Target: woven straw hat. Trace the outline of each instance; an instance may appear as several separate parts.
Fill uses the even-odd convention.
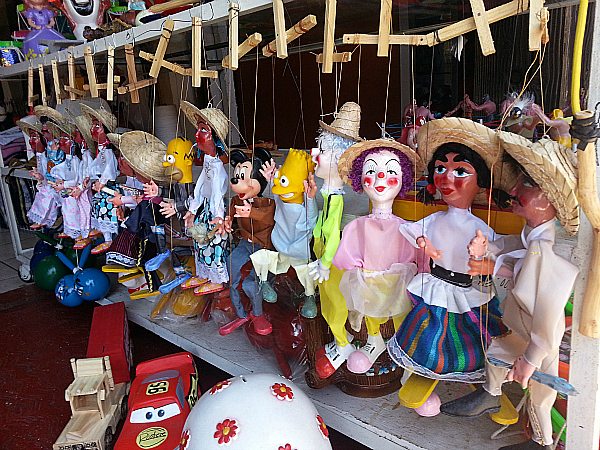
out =
[[[80,132],[84,139],[87,145],[88,149],[89,149],[95,152],[96,150],[96,143],[92,137],[91,132],[91,128],[92,124],[87,116],[81,115],[73,118],[74,124]]]
[[[153,135],[142,131],[129,131],[120,135],[112,133],[107,135],[108,139],[119,148],[122,156],[134,171],[145,177],[158,182],[165,182],[169,180],[162,163],[167,148],[165,144]]]
[[[361,115],[361,108],[357,103],[351,102],[346,102],[340,109],[336,115],[334,121],[329,125],[320,120],[319,119],[319,124],[322,129],[342,137],[357,141],[361,141],[363,140],[359,135]]]
[[[180,108],[194,127],[196,127],[199,119],[205,120],[215,132],[227,150],[227,143],[226,139],[228,134],[229,126],[229,121],[223,112],[219,109],[210,107],[202,109],[197,108],[196,106],[186,101],[181,101]]]
[[[46,125],[50,133],[56,138],[62,133],[67,133],[65,134],[71,135],[73,131],[73,127],[69,122],[63,121],[59,123],[51,121],[48,121]]]
[[[59,112],[55,109],[50,107],[41,105],[34,106],[34,111],[35,115],[39,118],[46,117],[53,122],[58,123],[66,121],[66,118]]]
[[[557,211],[557,217],[567,232],[575,235],[579,226],[579,204],[576,196],[577,184],[577,171],[575,161],[569,149],[550,139],[543,139],[537,142],[533,143],[522,136],[508,132],[500,132],[499,137],[506,152],[522,165],[527,173],[540,187]]]
[[[16,125],[23,131],[29,134],[29,130],[35,131],[41,134],[42,132],[42,125],[37,116],[32,115],[26,116],[16,122]]]
[[[507,164],[503,163],[501,158],[502,150],[497,132],[483,125],[464,118],[448,117],[427,122],[424,126],[420,127],[417,136],[417,152],[426,165],[437,149],[445,143],[457,143],[465,145],[480,155],[490,170],[493,166],[493,187],[509,192],[516,182],[517,173]],[[475,199],[475,203],[488,204],[487,194]]]
[[[109,111],[102,107],[98,109],[92,108],[86,104],[82,103],[80,105],[81,113],[88,118],[89,122],[92,123],[94,118],[101,122],[101,123],[107,127],[110,132],[112,132],[116,129],[117,125],[117,118]]]
[[[375,140],[363,140],[349,147],[341,156],[338,163],[338,171],[340,176],[345,183],[351,185],[351,181],[348,177],[355,159],[361,155],[365,151],[376,148],[387,148],[402,151],[416,167],[415,173],[418,175],[423,171],[424,167],[421,159],[414,150],[409,147],[394,140],[386,139],[377,139]]]

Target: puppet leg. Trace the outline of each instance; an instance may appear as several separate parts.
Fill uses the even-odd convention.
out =
[[[309,273],[309,265],[301,261],[297,260],[291,262],[297,275],[298,279],[304,288],[305,290],[305,299],[301,311],[301,316],[308,318],[315,318],[317,315],[317,308],[315,294],[315,282],[313,278]]]
[[[275,303],[277,300],[277,294],[271,285],[267,282],[268,272],[277,273],[277,269],[279,256],[280,253],[265,249],[263,249],[253,253],[250,257],[259,280],[259,284],[263,299],[269,303]]]
[[[541,445],[553,445],[551,411],[556,398],[556,391],[549,387],[531,380],[529,386],[530,397],[528,401],[528,410],[530,422],[533,433],[533,440]],[[558,370],[559,362],[558,353],[556,352],[544,358],[539,371],[552,375],[558,376]]]
[[[369,371],[379,356],[385,351],[386,347],[384,340],[380,333],[380,325],[388,322],[388,317],[380,318],[365,316],[365,321],[367,329],[368,335],[367,343],[358,350],[354,351],[348,358],[348,362],[347,367],[351,372],[360,374]]]

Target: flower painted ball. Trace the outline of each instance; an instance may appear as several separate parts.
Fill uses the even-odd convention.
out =
[[[287,379],[275,374],[250,374],[229,379],[218,383],[201,397],[188,417],[182,432],[181,450],[239,449],[244,450],[330,450],[329,432],[323,420],[306,394],[297,386]]]

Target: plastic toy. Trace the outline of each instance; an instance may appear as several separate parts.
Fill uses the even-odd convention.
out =
[[[54,292],[56,286],[60,279],[69,274],[69,270],[58,257],[54,255],[50,255],[45,257],[37,263],[33,271],[33,275],[36,286],[44,290]]]
[[[55,21],[55,13],[50,7],[48,0],[25,0],[24,2],[27,9],[23,13],[31,30],[25,38],[23,45],[23,50],[27,59],[38,57],[48,52],[48,48],[39,41],[44,40],[64,40],[65,38],[54,29]]]
[[[96,268],[87,268],[83,269],[90,254],[91,249],[88,245],[83,251],[77,266],[60,251],[56,251],[56,256],[74,273],[74,288],[83,300],[92,301],[96,301],[101,299],[106,296],[110,287],[110,283],[106,275],[100,270]],[[63,285],[67,292],[70,286],[68,282],[64,281]]]
[[[207,450],[227,448],[249,450],[278,449],[300,449],[321,450],[332,449],[328,438],[329,432],[323,420],[308,397],[291,381],[273,374],[249,374],[229,379],[218,383],[202,396],[186,421],[181,437],[180,450]]]
[[[54,3],[58,9],[60,9],[67,18],[72,29],[77,39],[84,39],[83,33],[86,26],[96,27],[104,22],[104,12],[112,6],[110,0],[82,0],[77,2],[66,0],[54,0]]]
[[[75,284],[75,275],[69,274],[61,278],[56,284],[55,291],[55,295],[58,301],[64,306],[71,307],[75,307],[79,306],[83,303],[83,299],[77,290]]]
[[[136,369],[136,376],[132,384],[128,403],[129,411],[121,432],[113,450],[127,450],[135,448],[142,448],[171,449],[178,448],[183,427],[188,416],[198,397],[198,376],[193,357],[190,353],[183,352],[139,363]]]

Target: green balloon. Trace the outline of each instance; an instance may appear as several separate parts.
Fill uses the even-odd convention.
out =
[[[35,284],[40,288],[49,291],[54,291],[56,285],[60,279],[71,272],[55,255],[49,255],[41,260],[36,266],[33,273]]]

